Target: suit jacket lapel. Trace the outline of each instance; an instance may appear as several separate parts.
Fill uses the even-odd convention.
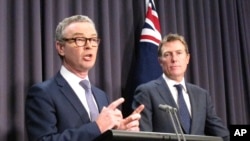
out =
[[[56,80],[58,85],[60,88],[61,92],[68,100],[72,105],[79,115],[83,121],[83,122],[87,122],[91,119],[85,117],[88,117],[88,114],[85,108],[82,104],[81,102],[75,93],[70,86],[62,76],[59,71],[56,76]]]
[[[156,82],[157,86],[157,89],[160,95],[163,99],[165,102],[165,104],[167,104],[173,107],[177,108],[177,106],[171,93],[168,87],[168,86],[163,78],[164,77],[159,77],[161,78],[158,78]]]
[[[94,86],[92,84],[92,92],[95,98],[98,108],[99,112],[101,111],[103,107],[108,105],[109,104],[107,100],[107,97],[105,95],[101,95],[98,91],[98,89]]]

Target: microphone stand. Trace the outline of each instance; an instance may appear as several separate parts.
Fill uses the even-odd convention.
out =
[[[183,141],[186,141],[186,139],[184,135],[183,131],[181,127],[180,122],[177,116],[177,109],[176,108],[172,108],[174,109],[172,110],[176,119],[178,127],[180,131],[181,135],[183,139]]]
[[[171,120],[172,124],[173,124],[177,139],[179,140],[177,141],[181,141],[179,136],[178,133],[176,125],[173,118],[173,113],[172,113],[174,108],[170,107],[172,106],[164,105],[160,104],[159,107],[160,109],[168,113],[169,113]]]

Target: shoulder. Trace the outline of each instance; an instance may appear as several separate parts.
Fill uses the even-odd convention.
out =
[[[93,91],[97,92],[95,93],[103,94],[107,95],[106,92],[105,92],[101,89],[95,86],[96,85],[91,85]]]
[[[208,91],[205,89],[197,85],[189,83],[186,83],[187,91],[190,93],[197,94],[201,95],[200,94],[204,95],[208,95]]]
[[[69,86],[66,81],[60,74],[61,73],[58,73],[54,76],[53,77],[41,82],[38,82],[34,84],[30,87],[28,91],[28,95],[34,95],[32,96],[36,95],[45,96],[49,94],[51,95],[59,93],[61,88],[65,87],[63,86],[68,86],[65,88],[69,88]]]
[[[153,88],[166,84],[163,78],[161,77],[158,78],[154,80],[148,81],[150,82],[143,83],[139,85],[138,85],[136,89],[149,89]]]
[[[190,83],[186,83],[186,87],[189,88],[195,89],[203,91],[207,91],[206,90],[198,85]]]
[[[37,89],[50,90],[56,86],[57,84],[55,78],[57,77],[53,77],[49,79],[41,82],[38,82],[34,84],[30,87],[30,90]]]

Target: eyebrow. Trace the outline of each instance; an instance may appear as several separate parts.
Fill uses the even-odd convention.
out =
[[[185,50],[179,49],[178,50],[168,51],[163,51],[163,53],[168,53],[177,52],[181,52],[179,51],[184,52],[185,52]]]
[[[74,33],[73,36],[78,35],[84,35],[81,33]]]
[[[80,35],[85,35],[82,33],[74,33],[73,36]],[[90,36],[97,36],[97,34],[95,33]]]

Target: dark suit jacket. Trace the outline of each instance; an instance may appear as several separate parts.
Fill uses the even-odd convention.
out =
[[[31,87],[28,93],[26,101],[25,114],[26,125],[28,137],[30,141],[84,141],[91,141],[96,137],[101,134],[96,122],[90,122],[87,112],[75,93],[66,81],[59,72],[55,77],[42,83],[37,84]],[[101,110],[103,106],[108,106],[109,102],[107,95],[102,91],[94,86],[92,86],[92,90],[98,106],[99,110]]]
[[[164,111],[163,111],[158,108],[159,104],[167,104],[173,107],[178,108],[165,81],[162,76],[156,80],[138,86],[136,90],[132,107],[135,109],[138,105],[143,104],[145,105],[145,109],[142,112],[142,117],[140,121],[140,129],[143,131],[163,132],[170,133],[175,133],[175,131],[169,115]],[[220,118],[216,115],[215,110],[210,97],[207,91],[195,85],[189,84],[191,83],[186,83],[186,86],[190,99],[192,114],[192,121],[191,134],[202,135],[207,135],[224,137],[225,140],[229,140],[229,133],[227,129],[223,124]]]

